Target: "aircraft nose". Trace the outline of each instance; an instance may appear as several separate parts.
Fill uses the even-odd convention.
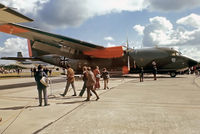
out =
[[[198,62],[194,60],[190,59],[189,58],[188,63],[189,67],[191,67],[198,64]]]

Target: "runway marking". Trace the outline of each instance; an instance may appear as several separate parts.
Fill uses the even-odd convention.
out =
[[[87,105],[85,104],[89,104],[93,101],[95,101],[95,100],[94,96],[91,100],[92,101],[85,102],[87,101],[81,101],[83,102],[68,112],[61,116],[55,120],[49,123],[40,129],[34,132],[33,133],[33,134],[37,134],[41,132],[43,130],[52,125],[61,119],[67,116],[73,112],[77,109],[83,107],[84,107],[84,103],[86,107]],[[114,87],[110,87],[112,88],[106,90],[99,94],[99,96],[100,96],[110,91],[116,87],[118,86],[120,85],[118,85]],[[124,82],[120,84],[123,84],[127,82],[124,81]],[[96,102],[98,102],[97,100]]]
[[[28,105],[32,103],[31,101],[29,102],[24,106],[25,107],[18,112],[20,113],[14,114],[11,116],[6,120],[0,123],[0,126],[4,124],[13,118],[14,118],[8,126],[3,130],[1,134],[2,134],[15,122],[20,115],[26,108],[27,106],[28,108]]]
[[[198,87],[200,88],[200,86],[197,81],[198,78],[199,80],[200,77],[198,76],[193,79],[193,84],[194,84]]]

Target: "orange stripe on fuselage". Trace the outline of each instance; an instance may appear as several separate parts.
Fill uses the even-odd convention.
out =
[[[6,33],[11,34],[24,33],[29,31],[22,28],[7,24],[4,25],[0,25],[0,31]]]
[[[123,55],[123,50],[122,46],[118,46],[116,47],[110,47],[102,49],[98,49],[90,51],[84,51],[83,53],[86,55],[92,56],[98,58],[113,58],[122,57]]]

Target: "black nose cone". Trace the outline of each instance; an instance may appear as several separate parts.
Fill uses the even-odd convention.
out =
[[[197,61],[190,59],[188,61],[189,68],[190,67],[197,65],[199,63]]]

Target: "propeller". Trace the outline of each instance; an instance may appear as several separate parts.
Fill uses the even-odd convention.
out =
[[[130,70],[130,61],[129,52],[129,48],[128,37],[127,39],[127,52],[128,58],[127,56],[128,60],[128,64],[127,62],[128,70],[129,72]]]

